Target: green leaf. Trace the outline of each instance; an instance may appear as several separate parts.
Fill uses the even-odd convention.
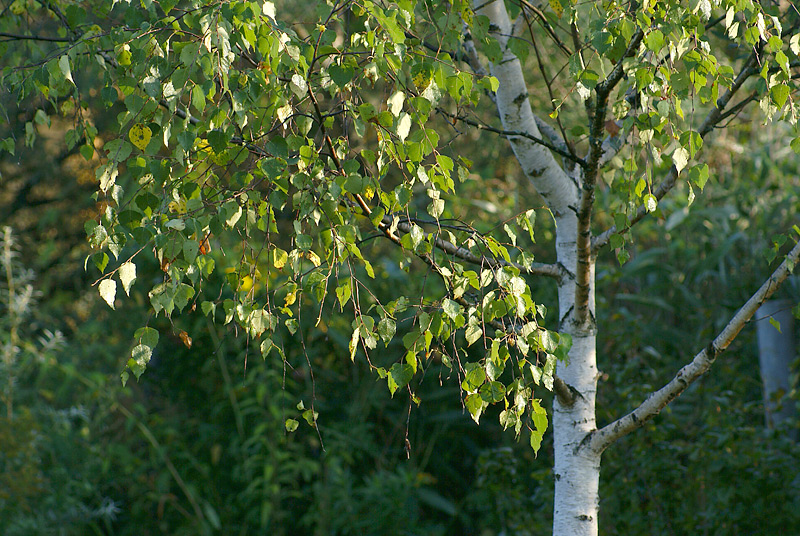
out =
[[[305,97],[308,90],[308,86],[305,80],[302,76],[298,74],[294,74],[291,79],[290,84],[290,89],[294,92],[297,97],[301,99]]]
[[[469,347],[470,346],[479,340],[483,334],[481,327],[478,325],[477,321],[468,324],[465,332],[465,336]]]
[[[788,98],[790,93],[790,89],[788,85],[784,84],[777,84],[770,89],[774,104],[780,109],[784,106]]]
[[[68,80],[74,85],[74,81],[72,77],[69,56],[65,54],[60,57],[58,63],[59,68],[64,77]]]
[[[157,345],[159,338],[159,334],[157,330],[153,328],[147,327],[143,327],[136,330],[134,334],[134,339],[141,344],[153,348]]]
[[[469,363],[466,365],[467,373],[461,384],[461,388],[468,393],[475,393],[484,383],[486,379],[486,375],[484,370],[478,363]]]
[[[543,384],[548,390],[552,391],[553,387],[556,364],[557,359],[555,355],[551,354],[547,354],[546,361],[542,373],[542,380]]]
[[[554,353],[558,347],[559,341],[559,334],[555,332],[546,330],[541,333],[540,337],[541,347],[548,353]]]
[[[345,66],[333,65],[328,70],[329,75],[339,88],[344,89],[347,84],[352,80],[355,72],[352,66]]]
[[[343,308],[349,300],[351,296],[351,282],[348,278],[340,284],[336,289],[335,292],[340,305]]]
[[[302,414],[302,416],[307,423],[311,426],[316,426],[316,421],[318,417],[318,412],[314,411],[311,409],[306,409]]]
[[[452,300],[445,298],[443,302],[442,308],[446,315],[451,319],[455,319],[463,310],[462,306],[458,303]]]
[[[291,433],[297,430],[299,423],[297,420],[289,418],[290,419],[286,419],[285,424],[285,428],[287,432]]]
[[[397,91],[386,101],[392,114],[396,117],[398,117],[402,111],[405,98],[405,93],[401,91]]]
[[[480,389],[481,398],[488,403],[495,403],[504,399],[506,390],[504,385],[497,381],[492,381],[484,384]]]
[[[540,401],[534,398],[531,402],[531,417],[534,427],[532,431],[531,431],[530,444],[535,453],[538,453],[544,434],[547,430],[548,422],[546,410],[540,405]]]
[[[482,412],[486,405],[486,404],[482,398],[478,393],[468,395],[465,399],[465,405],[471,416],[476,423],[479,424],[479,420]]]
[[[688,162],[689,158],[689,153],[684,147],[680,146],[674,150],[672,157],[673,163],[677,169],[678,173],[685,168]]]
[[[269,354],[274,346],[275,346],[271,338],[265,338],[260,345],[260,349],[262,358],[266,359]]]
[[[397,130],[397,134],[401,142],[405,142],[406,138],[407,138],[411,128],[412,123],[411,116],[404,112],[402,112],[398,121]]]
[[[228,140],[224,132],[217,130],[213,130],[207,133],[207,140],[213,151],[218,154],[222,153],[226,149]]]
[[[414,374],[412,366],[406,363],[395,363],[387,373],[387,377],[388,387],[392,396],[397,390],[406,386],[411,380]]]
[[[646,210],[651,213],[657,209],[657,200],[655,196],[651,194],[646,194],[643,199]]]
[[[350,357],[351,361],[354,361],[360,339],[360,326],[354,328],[349,344]]]
[[[775,59],[781,68],[784,73],[788,75],[789,73],[789,63],[788,58],[782,50],[778,50],[775,55]]]
[[[542,368],[530,363],[529,368],[533,380],[536,385],[540,384],[542,376]]]
[[[130,262],[127,262],[119,267],[119,277],[126,295],[130,296],[130,289],[132,285],[136,278],[136,267],[134,263]]]
[[[396,324],[394,320],[390,318],[386,317],[379,322],[377,330],[379,335],[386,345],[391,341],[395,334],[396,330]]]
[[[694,158],[703,145],[703,140],[698,132],[692,130],[681,133],[680,142],[683,147],[688,149],[690,158]]]
[[[138,380],[146,368],[152,356],[152,349],[150,346],[138,345],[131,350],[131,357],[128,362],[128,366],[131,370],[136,378]]]
[[[709,168],[707,164],[693,166],[689,171],[689,180],[693,183],[697,185],[702,191],[709,177]]]

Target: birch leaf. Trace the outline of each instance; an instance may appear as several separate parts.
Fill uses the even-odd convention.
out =
[[[679,174],[683,168],[685,168],[688,162],[689,154],[687,150],[682,147],[678,147],[674,152],[672,156],[672,160]]]
[[[391,112],[395,117],[399,116],[402,109],[405,98],[405,94],[401,91],[398,91],[390,97],[387,102],[389,106]]]
[[[144,151],[148,144],[152,136],[152,132],[148,126],[138,123],[131,127],[128,135],[130,140],[139,150]]]
[[[69,56],[65,54],[61,56],[58,62],[59,68],[67,80],[68,80],[74,84],[74,81],[72,77],[70,64],[69,60]]]
[[[298,74],[294,74],[291,79],[290,86],[291,90],[296,94],[298,98],[303,98],[306,94],[308,89],[307,84],[305,80],[302,76]]]
[[[99,285],[99,292],[104,301],[114,310],[114,303],[116,292],[116,282],[111,279],[104,279]]]
[[[410,131],[411,125],[412,123],[410,115],[403,113],[398,122],[397,132],[398,136],[403,143],[408,135]]]
[[[136,278],[136,267],[134,263],[130,262],[126,262],[126,263],[119,267],[119,274],[120,280],[123,286],[125,292],[129,297],[129,292],[132,285]]]

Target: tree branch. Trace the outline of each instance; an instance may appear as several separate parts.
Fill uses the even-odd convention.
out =
[[[476,128],[502,135],[508,138],[513,137],[522,137],[530,140],[547,148],[565,158],[578,164],[582,167],[586,166],[585,160],[569,152],[564,143],[562,148],[538,136],[533,135],[527,132],[521,131],[498,129],[471,119],[465,116],[451,113],[441,108],[437,107],[438,112],[454,120],[458,120]],[[541,125],[537,120],[537,126]],[[555,132],[551,130],[554,135]]]
[[[706,135],[714,129],[718,123],[729,115],[723,113],[732,98],[741,88],[745,81],[757,71],[759,49],[753,51],[729,90],[717,100],[716,105],[708,114],[698,129],[698,133],[704,140]],[[664,180],[654,189],[653,194],[659,202],[675,186],[678,173],[676,168],[672,166]],[[599,249],[607,244],[611,236],[620,230],[613,225],[592,240],[592,252],[596,254]],[[648,213],[646,206],[640,206],[634,215],[629,220],[628,229],[642,220]]]
[[[575,403],[576,397],[580,395],[576,390],[562,379],[554,374],[553,391],[561,404],[565,407],[570,407]]]
[[[595,90],[595,102],[590,119],[589,143],[590,147],[583,179],[580,203],[578,211],[577,248],[577,265],[575,303],[576,320],[581,327],[592,329],[592,317],[589,300],[592,278],[593,255],[592,246],[591,225],[596,182],[604,149],[603,142],[607,108],[609,95],[624,75],[624,61],[620,60],[605,80],[599,83]],[[633,35],[623,56],[626,58],[636,53],[643,38],[643,32],[640,28]]]
[[[786,256],[783,262],[741,308],[737,312],[726,326],[710,344],[696,355],[693,360],[682,368],[669,383],[649,396],[646,400],[630,413],[598,430],[594,431],[590,436],[591,447],[595,452],[600,453],[617,440],[638,428],[654,417],[673,400],[683,392],[695,381],[709,370],[717,356],[727,348],[761,305],[770,298],[788,276],[800,258],[800,240]]]
[[[70,42],[70,39],[67,38],[51,37],[35,35],[28,35],[16,34],[4,32],[0,32],[0,37],[5,37],[10,38],[3,41],[22,40],[31,40],[49,42]]]

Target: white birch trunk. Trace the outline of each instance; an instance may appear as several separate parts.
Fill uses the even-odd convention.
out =
[[[558,260],[572,277],[564,277],[559,284],[560,331],[571,334],[573,338],[569,364],[558,363],[557,375],[575,391],[574,403],[566,406],[556,398],[552,415],[555,456],[554,477],[555,481],[554,536],[596,535],[598,531],[598,497],[600,454],[586,439],[596,427],[595,410],[597,371],[595,349],[595,326],[577,324],[573,319],[576,289],[574,278],[577,268],[577,207],[580,198],[578,188],[556,161],[548,149],[528,139],[510,136],[509,140],[524,173],[531,181],[555,216],[557,237],[556,251]],[[500,81],[495,100],[504,130],[522,131],[538,137],[540,133],[530,106],[526,84],[519,61],[506,46],[512,27],[503,2],[499,0],[487,4],[480,0],[475,3],[478,13],[489,17],[491,30],[504,50],[503,61],[491,66],[491,74]],[[589,289],[589,311],[594,319],[594,271],[592,267]]]

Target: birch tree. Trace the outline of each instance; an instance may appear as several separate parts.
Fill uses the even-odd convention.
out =
[[[500,424],[538,450],[545,431],[552,427],[555,461],[554,535],[598,534],[600,458],[607,448],[651,419],[709,369],[763,303],[790,274],[800,255],[799,228],[775,230],[772,273],[705,347],[687,351],[683,369],[663,372],[664,385],[612,422],[598,424],[594,412],[600,361],[614,358],[596,353],[595,266],[598,254],[610,247],[624,264],[640,221],[665,216],[661,201],[670,196],[687,205],[721,183],[710,160],[717,132],[747,117],[782,130],[786,145],[799,149],[794,101],[800,37],[794,6],[746,1],[580,3],[552,0],[546,5],[514,0],[343,1],[303,3],[178,1],[38,2],[15,0],[3,14],[5,114],[24,115],[24,130],[2,140],[2,149],[13,154],[18,143],[35,144],[38,130],[60,115],[73,123],[63,142],[97,165],[99,212],[85,227],[94,252],[86,268],[98,271],[97,290],[111,308],[123,309],[130,293],[145,292],[155,315],[172,316],[193,308],[251,340],[264,359],[297,360],[282,349],[303,322],[324,327],[326,314],[346,315],[353,320],[348,359],[365,362],[395,395],[423,404],[414,391],[430,369],[448,367],[460,383],[464,408],[477,423],[490,405],[499,407]],[[488,136],[507,141],[523,175],[543,201],[491,226],[465,206],[461,197],[468,182],[488,180],[471,167]],[[144,374],[160,333],[145,324],[137,333],[121,381]],[[373,292],[374,281],[399,268],[427,282],[381,302]],[[531,254],[539,219],[553,218],[552,262],[540,262]],[[94,114],[115,113],[118,130],[111,139],[99,139]],[[137,266],[154,256],[164,275],[158,282],[137,280]],[[557,283],[558,303],[540,303],[536,289],[542,277]],[[304,420],[317,427],[314,405],[285,423],[289,434]],[[458,154],[453,147],[481,131],[473,153]],[[204,284],[215,269],[228,273],[222,288]],[[382,351],[396,337],[405,349],[399,356]],[[555,392],[553,408],[542,406],[543,390]],[[557,321],[546,324],[547,309],[557,310]],[[191,346],[191,333],[179,332],[184,343]]]

